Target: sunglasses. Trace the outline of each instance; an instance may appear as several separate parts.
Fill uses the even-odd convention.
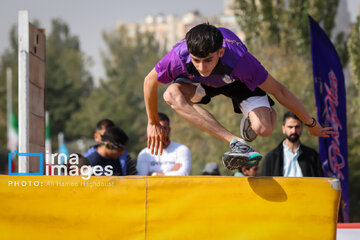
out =
[[[106,148],[110,149],[114,149],[125,148],[125,146],[119,143],[120,144],[116,144],[109,142],[103,141],[101,144],[105,146]]]

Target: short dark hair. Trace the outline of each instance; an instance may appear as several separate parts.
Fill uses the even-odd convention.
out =
[[[244,166],[246,170],[251,170],[249,169],[255,166],[259,165],[259,160],[254,160],[256,161],[249,161],[244,164],[244,165],[239,168],[238,169],[239,172],[243,173],[242,170],[242,169]]]
[[[202,58],[207,57],[211,53],[215,52],[222,47],[223,40],[223,36],[220,30],[214,26],[207,23],[197,25],[188,31],[185,37],[188,51],[193,55],[197,57]]]
[[[167,121],[170,125],[170,120],[168,116],[165,114],[161,112],[158,113],[159,119],[159,121]]]
[[[101,140],[104,141],[108,141],[115,145],[120,145],[124,146],[126,145],[128,141],[128,137],[126,133],[120,128],[116,126],[111,126],[106,129],[105,133],[101,136]]]
[[[103,119],[99,121],[96,125],[96,129],[98,130],[107,129],[107,128],[115,125],[111,120],[107,119]]]
[[[244,173],[242,170],[243,167],[247,170],[251,170],[249,169],[253,167],[253,166],[245,165],[243,166],[238,169],[239,173],[240,171],[243,175]],[[257,165],[253,165],[255,166]]]
[[[285,125],[287,119],[289,118],[293,118],[301,122],[302,124],[302,121],[296,116],[298,115],[296,115],[292,112],[286,112],[283,117],[283,123],[281,124]]]

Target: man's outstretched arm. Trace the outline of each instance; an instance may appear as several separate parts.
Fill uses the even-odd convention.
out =
[[[163,149],[163,143],[165,140],[165,132],[159,122],[157,104],[158,106],[158,86],[162,84],[157,81],[157,72],[153,69],[145,78],[144,83],[144,97],[148,119],[147,132],[148,141],[147,146],[150,149],[151,153],[156,155],[159,153],[161,156]]]
[[[290,92],[287,88],[277,81],[269,74],[265,82],[258,87],[272,95],[276,98],[278,102],[297,115],[303,123],[308,124],[308,125],[312,124],[313,120],[311,116],[307,111],[301,102],[297,99],[295,95]],[[333,132],[331,127],[324,128],[316,121],[315,127],[308,127],[310,134],[314,136],[324,137],[328,137]]]

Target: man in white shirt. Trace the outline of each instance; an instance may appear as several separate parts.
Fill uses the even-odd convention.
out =
[[[284,116],[282,130],[286,138],[274,149],[266,155],[262,168],[261,175],[264,176],[274,176],[297,177],[323,177],[323,172],[321,162],[317,151],[304,145],[300,141],[300,137],[302,133],[303,126],[302,123],[296,115],[291,112],[287,112]]]
[[[137,161],[137,167],[138,175],[151,176],[187,176],[190,174],[191,166],[191,156],[190,151],[188,147],[170,140],[170,131],[171,133],[170,122],[168,116],[163,113],[158,113],[159,117],[160,123],[166,133],[166,138],[163,144],[164,148],[162,155],[152,155],[150,151],[147,147],[145,148],[139,153]]]

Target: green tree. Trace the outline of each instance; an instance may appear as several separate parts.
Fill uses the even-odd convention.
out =
[[[273,1],[271,0],[263,0],[259,1],[251,0],[235,0],[235,10],[240,28],[244,31],[246,37],[245,42],[251,48],[258,47],[258,43],[262,46],[275,45],[282,46],[287,52],[291,50],[303,54],[309,49],[310,43],[307,14],[308,13],[321,24],[328,35],[331,36],[331,32],[334,27],[334,22],[339,0],[325,0],[286,1],[280,0]]]
[[[51,23],[51,29],[50,33],[47,37],[46,56],[46,107],[50,113],[51,131],[52,135],[65,131],[65,125],[72,115],[80,109],[80,103],[81,99],[88,96],[93,86],[92,78],[87,69],[90,65],[90,61],[80,49],[80,43],[77,36],[71,34],[69,26],[60,19],[54,19]],[[65,136],[71,136],[71,129],[67,132],[65,132]]]
[[[106,77],[101,81],[100,86],[93,90],[89,97],[83,100],[81,104],[81,110],[73,115],[67,126],[68,132],[71,132],[71,137],[92,136],[96,123],[103,118],[108,118],[115,122],[118,126],[125,130],[129,137],[129,149],[135,156],[146,144],[146,131],[147,121],[144,101],[143,98],[143,81],[146,75],[155,65],[159,58],[159,45],[155,40],[153,34],[136,32],[134,35],[130,35],[126,27],[122,26],[118,30],[110,32],[105,32],[103,36],[107,49],[102,53],[104,66],[106,71]],[[160,106],[159,111],[163,111]]]
[[[259,28],[261,22],[259,16],[258,16],[260,11],[258,5],[255,0],[235,0],[234,4],[235,10],[235,15],[237,16],[237,20],[240,28],[245,34],[245,42],[248,46],[257,45],[259,40],[261,39],[260,34],[262,29]]]
[[[358,16],[355,24],[353,25],[352,32],[349,38],[348,43],[347,45],[350,58],[350,63],[351,75],[355,85],[360,92],[360,51],[359,47],[360,39],[360,16]]]
[[[347,89],[347,101],[348,139],[348,151],[349,173],[350,204],[350,217],[352,222],[356,222],[360,221],[360,205],[357,192],[358,194],[360,191],[360,162],[359,158],[360,154],[360,150],[358,146],[360,145],[360,115],[358,110],[360,107],[360,51],[359,47],[360,39],[360,16],[358,16],[356,22],[353,27],[347,45],[350,58],[350,68],[352,79],[352,81]]]
[[[341,65],[342,63],[343,68],[347,65],[350,59],[349,58],[349,52],[347,46],[347,42],[350,35],[346,35],[345,33],[341,32],[336,37],[334,41],[334,45],[340,59]]]
[[[9,32],[9,44],[10,44],[9,48],[5,49],[4,53],[0,56],[0,101],[4,104],[1,104],[0,109],[0,150],[7,151],[6,147],[7,145],[7,133],[6,129],[7,125],[6,112],[6,85],[7,87],[6,78],[6,69],[9,68],[12,70],[12,74],[13,84],[12,88],[13,96],[13,109],[14,113],[17,113],[17,106],[18,100],[17,89],[18,85],[17,83],[18,67],[17,69],[18,61],[18,55],[17,32],[17,28],[14,24],[11,28]]]

